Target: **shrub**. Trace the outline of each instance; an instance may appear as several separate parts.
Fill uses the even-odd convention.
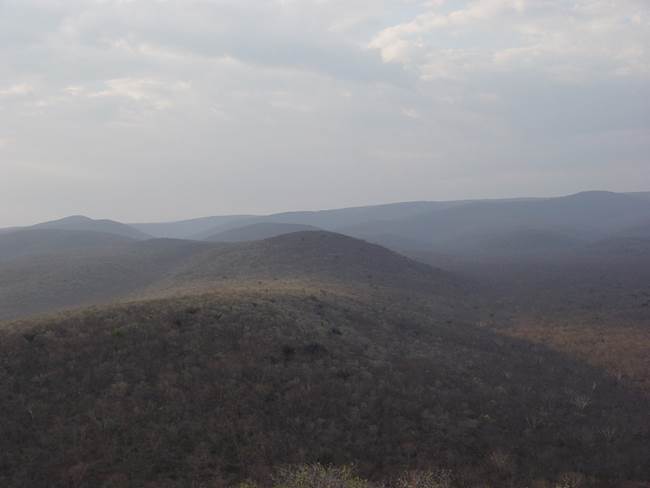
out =
[[[395,487],[396,488],[452,488],[452,477],[450,472],[446,470],[434,471],[426,470],[428,471],[413,471],[406,473],[399,478]]]
[[[318,464],[313,464],[296,467],[281,469],[275,479],[275,488],[364,488],[369,487],[368,482],[355,475],[353,467],[349,466],[335,467]]]

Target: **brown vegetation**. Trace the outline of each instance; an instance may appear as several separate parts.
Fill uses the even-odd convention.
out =
[[[357,463],[360,474],[377,481],[406,469],[444,468],[459,474],[465,486],[518,486],[527,480],[556,479],[569,471],[611,483],[648,479],[647,448],[649,423],[647,402],[600,372],[540,346],[506,338],[453,319],[451,310],[417,295],[381,295],[387,291],[302,287],[297,283],[253,290],[233,289],[207,295],[139,303],[69,314],[55,319],[11,324],[0,333],[0,423],[0,486],[34,486],[223,486],[248,479],[268,483],[278,465],[320,462],[338,465]]]
[[[300,487],[393,487],[537,486],[541,487],[616,486],[649,481],[650,397],[639,392],[649,390],[648,281],[639,257],[605,261],[591,257],[559,263],[537,261],[464,263],[455,270],[475,281],[471,287],[455,275],[415,262],[381,247],[329,232],[306,232],[237,245],[158,240],[63,255],[14,260],[0,266],[0,317],[19,317],[34,312],[119,300],[138,301],[0,325],[0,487],[96,487],[255,486]],[[357,474],[344,467],[355,462]]]
[[[639,325],[615,326],[599,324],[595,325],[576,323],[572,325],[561,325],[538,322],[522,321],[513,326],[499,330],[508,335],[547,345],[557,350],[577,358],[587,363],[604,369],[615,378],[650,395],[650,328]]]

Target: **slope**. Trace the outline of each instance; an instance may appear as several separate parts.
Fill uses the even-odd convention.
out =
[[[152,237],[144,233],[125,224],[110,220],[97,220],[82,216],[71,216],[62,219],[41,223],[30,227],[33,229],[54,229],[65,230],[88,231],[93,231],[119,235],[136,239],[143,240]]]
[[[223,244],[176,240],[150,240],[112,249],[17,260],[0,265],[0,320],[71,307],[143,296],[154,297],[209,290],[217,287],[256,283],[261,280],[274,281],[283,280],[327,282],[353,286],[400,288],[433,292],[456,293],[460,286],[451,275],[410,260],[384,248],[341,235],[324,232],[299,232],[261,241],[233,244]]]
[[[281,223],[262,222],[262,223],[251,224],[222,231],[207,237],[203,240],[215,242],[235,242],[252,241],[266,239],[284,234],[303,231],[315,231],[320,229],[309,225]]]
[[[308,280],[371,287],[386,287],[404,290],[420,290],[424,292],[446,291],[453,293],[460,291],[462,284],[450,274],[412,260],[386,248],[344,235],[323,231],[307,231],[287,234],[264,240],[219,246],[195,256],[187,265],[178,269],[171,281],[181,284],[212,282],[218,280],[226,282],[265,280]]]
[[[188,239],[200,234],[213,232],[213,230],[232,223],[249,219],[255,217],[251,215],[229,215],[227,216],[212,216],[172,222],[148,223],[142,223],[130,224],[130,226],[149,235],[160,238]]]
[[[133,239],[115,234],[90,231],[77,231],[53,229],[26,229],[0,235],[0,260],[8,260],[24,256],[71,252],[92,249],[112,248],[124,245],[133,241]]]
[[[404,219],[375,222],[340,229],[341,232],[382,243],[383,236],[396,236],[417,244],[419,249],[454,253],[456,249],[479,250],[480,246],[471,247],[464,244],[473,241],[481,242],[484,238],[494,240],[499,235],[507,236],[524,228],[538,232],[563,233],[569,241],[596,240],[609,234],[646,221],[650,215],[650,201],[631,195],[602,192],[586,192],[565,197],[526,201],[475,202]]]
[[[426,213],[436,209],[449,208],[464,203],[462,202],[405,202],[399,203],[369,206],[313,211],[284,212],[265,216],[256,216],[227,223],[222,223],[211,229],[191,237],[198,239],[204,239],[208,236],[240,226],[261,223],[286,223],[307,225],[331,231],[348,226],[357,225],[369,221],[404,218]]]
[[[645,229],[638,227],[611,234],[605,239],[580,244],[556,253],[515,253],[504,242],[503,251],[448,256],[434,253],[413,253],[414,257],[435,266],[441,266],[475,283],[481,303],[481,323],[501,332],[530,340],[538,341],[599,367],[605,368],[613,375],[650,394],[650,268],[650,239],[644,236]]]
[[[0,262],[0,320],[21,317],[34,314],[128,298],[131,294],[165,277],[176,266],[194,253],[205,249],[207,245],[188,241],[150,240],[102,249],[86,249],[82,251],[18,258],[7,262]]]
[[[122,486],[226,486],[251,477],[265,482],[274,466],[305,462],[356,463],[363,474],[382,478],[406,467],[447,467],[462,475],[466,486],[529,486],[532,479],[558,479],[562,473],[577,471],[616,486],[623,480],[650,480],[647,462],[648,402],[599,372],[539,346],[505,338],[445,316],[425,299],[395,295],[376,303],[363,294],[343,293],[329,287],[279,284],[252,291],[225,289],[218,293],[86,311],[43,321],[15,323],[0,331],[0,467],[0,484],[5,487]]]

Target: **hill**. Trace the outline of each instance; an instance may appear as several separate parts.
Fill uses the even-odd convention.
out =
[[[31,226],[31,229],[50,229],[100,232],[119,235],[129,238],[143,240],[152,237],[144,233],[125,224],[110,220],[97,220],[82,216],[71,216],[61,219],[42,223]]]
[[[413,253],[413,257],[433,265],[442,267],[475,284],[480,305],[483,324],[500,332],[539,342],[607,370],[613,375],[650,394],[650,271],[650,239],[643,238],[639,229],[612,234],[605,239],[580,244],[562,252],[525,253],[499,252],[468,254]]]
[[[254,216],[220,224],[213,228],[197,234],[191,237],[198,239],[204,239],[211,235],[238,227],[261,223],[279,223],[307,225],[321,229],[332,231],[349,226],[356,225],[369,221],[375,221],[383,219],[394,219],[408,217],[428,212],[434,209],[448,208],[464,202],[404,202],[399,203],[369,206],[313,211],[284,212],[265,216]]]
[[[316,231],[320,229],[309,225],[299,224],[275,223],[263,222],[261,223],[251,224],[222,231],[207,237],[203,240],[215,242],[239,242],[260,240],[278,236],[284,234],[303,231]]]
[[[497,201],[480,201],[438,210],[408,218],[368,223],[340,229],[343,233],[381,243],[385,236],[397,236],[415,244],[421,250],[455,253],[457,249],[463,250],[466,242],[488,240],[507,240],[522,229],[547,234],[563,235],[569,245],[569,250],[577,241],[593,241],[646,221],[650,215],[650,201],[636,196],[606,192],[586,192],[564,197],[533,200]]]
[[[53,229],[24,229],[0,235],[0,261],[13,259],[26,256],[62,253],[92,249],[112,248],[122,246],[133,241],[133,239],[115,234],[90,231],[76,231]]]
[[[555,198],[528,198],[476,200],[407,202],[315,211],[286,212],[267,215],[237,215],[208,217],[177,222],[132,224],[134,228],[153,236],[202,240],[229,230],[256,224],[293,224],[310,226],[351,235],[391,246],[395,243],[406,242],[420,250],[432,250],[432,245],[439,251],[454,249],[457,243],[474,238],[498,239],[500,232],[507,234],[525,228],[537,232],[565,233],[569,240],[597,239],[612,231],[636,224],[639,219],[648,218],[650,203],[646,193],[618,193],[593,191]]]
[[[215,232],[214,230],[230,224],[252,218],[252,215],[231,215],[229,216],[217,216],[207,217],[171,222],[149,223],[144,223],[128,224],[132,227],[142,232],[155,237],[162,238],[189,239],[200,234],[204,235]]]
[[[461,256],[479,257],[484,256],[499,256],[513,258],[559,255],[563,255],[584,247],[588,242],[565,231],[561,231],[512,226],[512,228],[493,231],[487,230],[475,232],[469,232],[460,238],[441,239],[432,247],[440,252],[445,252]],[[413,243],[412,248],[418,249],[417,244]],[[384,241],[380,237],[379,241]],[[408,242],[403,245],[408,246]]]
[[[443,314],[422,295],[395,295],[376,304],[370,295],[323,285],[275,283],[249,290],[232,288],[206,295],[145,302],[81,312],[46,320],[13,323],[0,330],[0,423],[0,484],[9,488],[23,486],[225,486],[249,478],[265,482],[276,466],[317,461],[338,464],[356,463],[362,474],[379,480],[405,468],[450,468],[459,478],[459,486],[528,486],[535,479],[556,480],[569,471],[615,486],[623,480],[648,480],[647,447],[649,402],[600,372],[538,345],[503,337]]]
[[[626,194],[630,195],[643,198],[650,199],[650,192],[649,192],[645,191],[647,192],[631,192]]]
[[[622,236],[638,238],[650,238],[650,216],[646,221],[641,224],[625,230],[619,233],[619,236]]]
[[[171,281],[183,285],[189,283],[209,283],[219,279],[228,282],[266,280],[309,280],[325,283],[350,284],[355,286],[386,287],[398,290],[419,290],[423,292],[457,292],[462,289],[459,281],[450,274],[415,261],[380,246],[339,234],[323,231],[308,231],[287,234],[264,240],[220,246],[197,255],[183,267],[178,269]]]
[[[170,222],[136,223],[127,225],[109,221],[94,221],[80,215],[38,225],[63,229],[104,231],[142,239],[148,237],[203,240],[215,234],[236,228],[261,223],[292,224],[305,225],[371,239],[381,235],[387,239],[416,241],[428,248],[439,239],[452,240],[463,235],[465,230],[484,229],[488,231],[510,230],[517,227],[526,227],[536,230],[566,230],[576,226],[581,231],[590,231],[635,225],[640,213],[647,223],[650,192],[620,193],[591,191],[558,198],[518,198],[508,199],[405,202],[315,211],[286,212],[267,215],[222,215]],[[432,224],[446,224],[458,218],[457,226],[433,226]],[[94,228],[102,225],[111,225],[102,229]],[[419,232],[412,232],[414,227],[419,227]],[[8,229],[0,229],[1,234]]]
[[[224,244],[177,240],[150,240],[116,248],[35,258],[17,259],[7,263],[0,263],[0,320],[13,318],[65,308],[144,296],[151,297],[210,290],[219,287],[260,281],[295,280],[330,283],[353,286],[378,287],[446,293],[455,293],[461,286],[451,275],[411,260],[379,246],[337,234],[322,232],[299,232],[261,241],[232,244]]]
[[[194,253],[204,249],[206,245],[187,241],[149,240],[115,247],[19,258],[5,262],[0,262],[0,320],[20,317],[72,307],[76,307],[128,298],[132,294],[165,277],[178,265]]]
[[[601,240],[591,245],[588,250],[593,254],[597,254],[604,257],[611,257],[615,256],[622,257],[630,257],[634,256],[645,257],[650,257],[650,235],[646,236],[641,235],[637,236],[629,235],[624,235]]]

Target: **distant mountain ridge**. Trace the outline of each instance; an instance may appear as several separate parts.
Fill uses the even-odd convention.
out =
[[[203,240],[214,242],[239,242],[261,240],[295,232],[308,231],[316,231],[321,230],[316,227],[310,225],[266,222],[251,224],[222,231],[207,237]]]
[[[264,216],[255,216],[225,224],[213,229],[214,233],[249,224],[268,222],[273,223],[290,223],[314,226],[326,230],[345,233],[344,230],[348,227],[363,224],[369,222],[381,222],[387,220],[395,220],[404,219],[440,210],[444,210],[472,203],[478,200],[458,200],[456,201],[422,201],[394,203],[366,206],[314,211],[299,211],[278,213]],[[526,198],[516,199],[509,199],[485,200],[504,202],[535,200]],[[208,231],[192,237],[198,239],[203,239],[211,233]]]
[[[562,239],[566,239],[566,249],[570,250],[578,243],[597,240],[615,232],[641,224],[650,218],[650,192],[618,193],[603,191],[589,191],[561,197],[527,198],[417,202],[409,202],[308,212],[288,212],[262,216],[215,217],[201,220],[207,226],[199,233],[177,237],[213,240],[215,236],[235,229],[258,224],[292,224],[312,226],[369,240],[399,250],[436,250],[442,252],[486,252],[499,241],[508,242],[508,247],[525,252],[562,252]],[[537,233],[543,240],[526,250],[527,245]],[[217,222],[216,226],[209,228],[207,224]],[[523,229],[530,233],[524,238]]]
[[[570,252],[581,245],[615,237],[617,233],[636,228],[643,229],[650,221],[650,192],[620,193],[601,191],[590,191],[562,197],[448,201],[444,202],[408,202],[317,211],[287,212],[263,216],[241,215],[207,217],[167,223],[145,223],[128,225],[109,220],[94,220],[79,215],[35,225],[31,229],[54,229],[103,232],[141,240],[155,237],[231,242],[262,239],[293,231],[321,229],[344,234],[377,243],[401,252],[435,252],[456,255],[486,255],[513,252],[519,255],[547,254]],[[6,235],[21,229],[0,229],[0,235]]]
[[[526,201],[499,202],[475,202],[404,219],[370,222],[338,230],[343,233],[383,244],[389,235],[406,239],[421,250],[437,250],[443,252],[485,252],[485,248],[481,243],[485,241],[507,241],[509,237],[516,237],[521,228],[542,234],[564,235],[568,242],[595,241],[644,221],[650,217],[650,200],[628,195],[605,192],[587,192],[570,196]],[[557,239],[552,247],[557,250]]]
[[[132,227],[122,223],[107,219],[95,220],[85,216],[77,215],[42,223],[30,227],[33,229],[50,229],[103,232],[110,234],[114,234],[141,240],[151,238],[151,236]]]
[[[171,222],[151,223],[142,223],[128,224],[132,227],[140,231],[155,237],[164,238],[189,239],[201,234],[209,233],[214,229],[236,222],[240,222],[250,218],[255,218],[251,215],[232,215],[228,216],[215,216],[198,218]]]

